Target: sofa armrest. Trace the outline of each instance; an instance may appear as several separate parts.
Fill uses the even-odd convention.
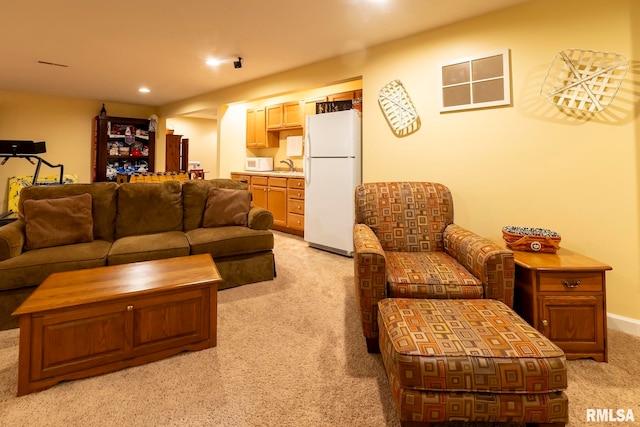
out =
[[[0,261],[15,257],[22,253],[25,240],[25,223],[21,220],[17,220],[15,221],[0,227]]]
[[[443,238],[446,252],[460,263],[471,273],[482,281],[485,293],[485,298],[500,300],[509,306],[513,307],[515,277],[515,267],[513,254],[511,250],[502,248],[495,243],[455,224],[451,224],[445,229]]]
[[[377,302],[387,297],[386,270],[386,257],[378,238],[368,226],[363,224],[355,224],[353,233],[354,247],[354,266],[356,295],[360,310],[363,332],[369,344],[370,339],[377,341],[378,334],[377,313],[378,309]]]
[[[261,207],[255,206],[251,206],[248,216],[248,227],[257,230],[268,230],[272,226],[274,221],[273,214],[269,211]]]

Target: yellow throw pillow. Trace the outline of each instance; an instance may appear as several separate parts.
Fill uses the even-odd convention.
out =
[[[92,195],[86,193],[81,195],[52,199],[24,200],[22,216],[25,223],[25,232],[26,236],[25,249],[30,250],[93,241]]]
[[[247,190],[240,190],[211,187],[208,192],[208,196],[204,212],[203,221],[203,227],[207,228],[234,225],[242,225],[246,226],[248,222],[248,215],[251,204],[251,193]]]

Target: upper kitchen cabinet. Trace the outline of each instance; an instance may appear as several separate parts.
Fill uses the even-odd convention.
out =
[[[309,115],[313,115],[316,114],[316,104],[319,102],[325,102],[327,101],[327,97],[315,97],[317,98],[305,99],[303,102],[303,116],[305,117]]]
[[[155,156],[155,132],[150,130],[150,121],[146,119],[115,117],[95,117],[95,129],[92,154],[93,182],[116,181],[118,174],[130,174],[138,172],[153,172]]]
[[[268,106],[266,110],[266,127],[267,131],[276,131],[286,129],[294,129],[302,127],[302,111],[299,101]]]
[[[278,137],[267,133],[266,128],[266,118],[265,107],[248,109],[246,115],[246,147],[251,149],[258,148],[264,148],[279,147],[279,142]]]
[[[354,91],[350,91],[333,94],[328,96],[328,101],[335,101],[352,100],[363,97],[362,96],[362,90],[356,90]]]

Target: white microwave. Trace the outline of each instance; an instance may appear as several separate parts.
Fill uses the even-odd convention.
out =
[[[273,171],[273,158],[269,157],[247,157],[245,164],[245,171]]]

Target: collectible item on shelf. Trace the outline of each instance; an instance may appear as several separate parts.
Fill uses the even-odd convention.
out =
[[[504,226],[502,230],[503,238],[510,249],[515,250],[539,252],[554,253],[559,249],[559,244],[561,240],[560,234],[554,231],[542,228],[511,226]]]

